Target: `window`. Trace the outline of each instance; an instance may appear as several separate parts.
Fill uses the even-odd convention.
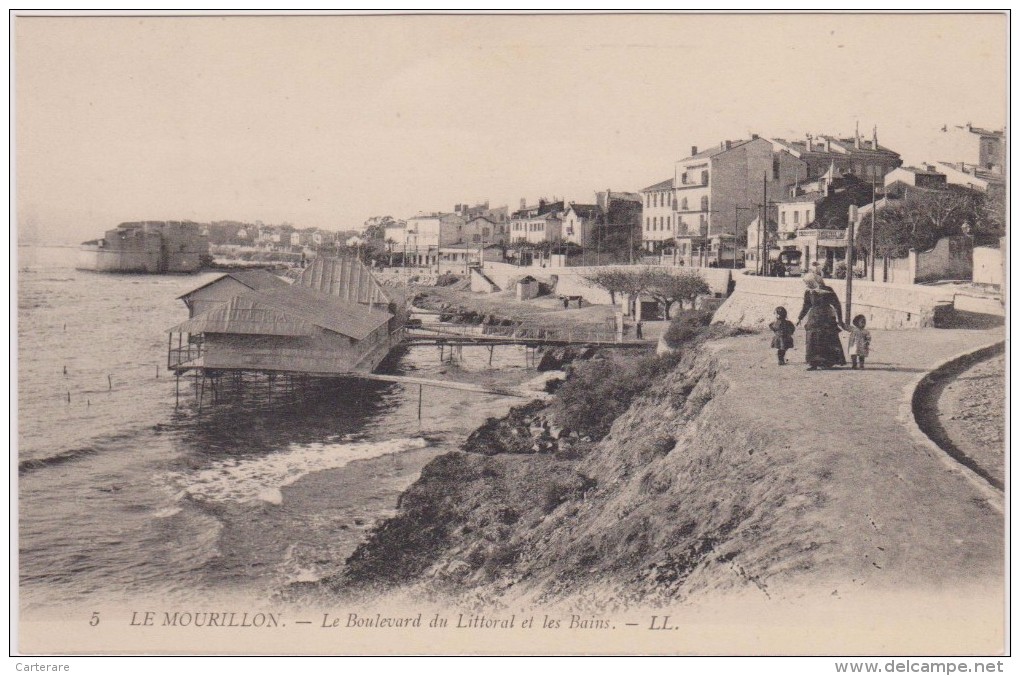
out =
[[[681,178],[681,183],[686,185],[688,182],[688,174],[685,172],[683,172]]]
[[[706,169],[701,172],[701,184],[704,185],[708,185],[709,181],[709,173]]]
[[[773,157],[773,179],[779,179],[780,175],[780,162],[778,157]]]
[[[795,211],[793,212],[794,220],[794,224],[799,224],[799,211]]]
[[[681,200],[681,211],[687,211],[688,209],[688,201],[686,197]]]
[[[786,217],[787,213],[783,211],[780,216],[781,216],[781,224],[785,225],[787,221]]]
[[[489,228],[487,227],[483,227],[482,232],[482,236],[488,237],[490,235]]]
[[[810,223],[812,219],[812,213],[810,210],[806,210],[805,213],[805,223]]]
[[[651,221],[650,217],[646,217],[645,225],[645,229],[646,231],[650,230],[650,223]]]
[[[701,201],[700,208],[701,206],[701,211],[708,211],[709,207],[709,200],[708,196],[702,196]]]
[[[666,229],[668,230],[672,230],[672,219],[671,217],[667,217],[666,225]]]
[[[481,239],[480,235],[476,234],[475,233],[472,237],[472,241],[475,243],[479,243]]]

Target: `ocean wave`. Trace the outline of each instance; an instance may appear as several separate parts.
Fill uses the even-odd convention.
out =
[[[84,457],[94,455],[98,452],[95,448],[89,447],[73,449],[49,457],[27,459],[19,461],[19,475],[24,474],[27,472],[68,462]]]
[[[179,491],[181,496],[192,501],[218,503],[237,503],[260,502],[279,505],[283,500],[282,489],[313,472],[340,468],[355,460],[373,458],[427,447],[430,443],[422,437],[414,437],[375,442],[361,442],[321,443],[294,445],[285,451],[253,459],[231,459],[218,461],[199,471],[172,473],[166,477],[167,482]]]

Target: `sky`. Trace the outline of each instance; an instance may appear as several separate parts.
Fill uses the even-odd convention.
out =
[[[856,124],[867,137],[877,124],[880,143],[902,154],[907,164],[946,158],[937,155],[938,130],[946,123],[1002,128],[1007,116],[1007,18],[1003,15],[655,15],[604,16],[58,17],[19,16],[14,19],[14,191],[18,242],[74,243],[94,237],[124,221],[175,219],[260,221],[339,230],[360,228],[369,216],[409,217],[420,211],[450,211],[456,203],[489,201],[494,206],[553,196],[587,203],[605,189],[635,191],[672,176],[674,162],[698,147],[759,135],[801,139],[806,134],[852,134]]]

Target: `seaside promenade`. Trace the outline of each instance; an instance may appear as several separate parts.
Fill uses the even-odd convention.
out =
[[[729,386],[719,403],[733,409],[742,424],[770,435],[770,462],[779,477],[789,471],[799,477],[793,485],[818,492],[806,532],[788,533],[789,541],[812,549],[813,534],[818,536],[810,566],[817,571],[841,571],[844,584],[891,589],[952,581],[1001,579],[1003,571],[1003,492],[936,446],[917,428],[911,406],[916,385],[934,368],[958,356],[1004,340],[1003,328],[893,330],[873,330],[872,354],[865,370],[836,369],[807,372],[803,357],[804,335],[799,329],[794,336],[795,348],[787,353],[788,366],[777,366],[766,335],[725,339],[713,344],[721,372]],[[1002,457],[979,459],[986,472],[1002,483]],[[1002,395],[989,383],[1000,407],[987,412],[1003,417]]]

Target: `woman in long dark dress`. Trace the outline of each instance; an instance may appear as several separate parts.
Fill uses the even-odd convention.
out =
[[[847,364],[838,332],[846,329],[843,323],[841,305],[835,292],[816,275],[809,273],[803,278],[807,288],[797,324],[806,319],[805,326],[805,357],[809,366],[808,370],[815,370],[819,367],[827,368]]]

